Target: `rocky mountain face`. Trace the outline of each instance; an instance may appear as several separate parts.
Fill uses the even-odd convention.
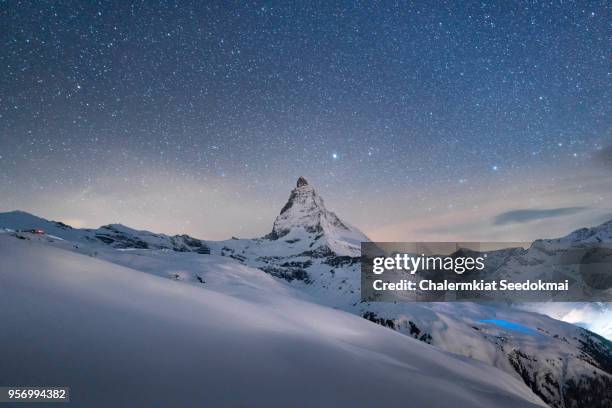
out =
[[[283,207],[274,222],[272,231],[265,238],[271,240],[283,240],[290,243],[305,239],[313,242],[319,241],[312,246],[321,252],[331,251],[337,255],[360,256],[360,243],[369,239],[357,229],[341,221],[335,213],[326,208],[323,200],[304,177],[300,177],[297,182],[296,188],[291,191],[289,199]]]
[[[274,222],[271,233],[261,238],[218,241],[203,241],[184,235],[171,236],[136,230],[117,224],[108,225],[94,230],[72,228],[64,224],[45,220],[22,212],[0,214],[0,228],[19,230],[42,228],[50,235],[84,248],[109,248],[113,251],[105,253],[106,259],[121,263],[163,262],[172,254],[168,269],[176,279],[189,280],[206,285],[206,278],[197,273],[177,272],[174,267],[180,256],[219,255],[243,265],[259,269],[275,277],[313,302],[347,311],[441,349],[490,364],[522,380],[535,394],[552,407],[612,407],[612,343],[584,329],[537,314],[517,310],[511,306],[485,303],[362,303],[360,299],[360,242],[369,240],[364,234],[344,221],[326,208],[322,199],[304,178],[300,177],[287,202]],[[490,261],[499,271],[514,265],[535,267],[546,263],[550,254],[540,248],[537,240],[531,248],[506,250],[491,253]],[[612,242],[612,221],[598,227],[578,230],[566,237],[548,242]],[[518,322],[528,330],[520,331],[505,326],[503,322]]]
[[[292,233],[297,234],[304,232],[317,234],[334,234],[336,229],[344,231],[350,232],[350,228],[345,225],[334,213],[326,209],[323,200],[309,184],[304,177],[300,177],[297,181],[296,188],[292,191],[288,200],[281,210],[279,215],[274,222],[272,232],[266,237],[275,240],[288,235]]]

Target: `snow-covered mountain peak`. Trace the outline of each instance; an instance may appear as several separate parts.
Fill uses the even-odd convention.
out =
[[[327,210],[322,199],[304,177],[299,177],[296,188],[292,190],[288,200],[281,210],[279,215],[274,222],[272,236],[275,239],[285,236],[295,229],[302,229],[311,233],[319,233],[324,231],[324,227],[333,227],[345,230],[350,230],[333,212]]]
[[[293,217],[287,215],[283,218],[299,218],[306,214],[315,211],[325,210],[323,200],[318,196],[313,188],[304,177],[299,177],[296,184],[296,188],[291,193],[288,201],[283,207],[277,220],[287,212],[291,211]]]
[[[569,243],[581,242],[582,243],[596,243],[603,242],[608,243],[612,242],[612,219],[597,226],[589,228],[583,228],[576,230],[564,237],[554,240],[549,240],[550,242]]]
[[[323,238],[328,249],[337,254],[346,255],[352,255],[353,251],[357,257],[360,242],[369,240],[366,236],[355,228],[342,221],[336,214],[325,207],[324,201],[304,177],[299,177],[296,186],[291,192],[287,202],[274,222],[272,231],[266,238],[273,240],[281,238],[291,241],[307,239],[313,241]]]

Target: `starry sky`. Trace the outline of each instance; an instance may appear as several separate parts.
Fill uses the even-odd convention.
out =
[[[607,28],[610,11],[605,1],[579,2],[253,2],[1,1],[0,9],[0,211],[19,209],[86,228],[117,221],[136,228],[169,233],[187,233],[207,240],[265,235],[300,175],[305,176],[337,214],[376,240],[526,240],[563,235],[575,228],[597,224],[612,217],[611,69]]]

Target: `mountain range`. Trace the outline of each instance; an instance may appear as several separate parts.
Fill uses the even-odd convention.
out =
[[[0,251],[2,263],[0,282],[0,316],[10,329],[0,334],[8,359],[0,368],[0,383],[34,383],[52,377],[57,384],[72,384],[95,395],[100,392],[92,383],[121,388],[122,381],[134,381],[138,387],[164,387],[184,393],[185,400],[155,399],[153,394],[138,401],[148,406],[193,405],[193,398],[213,404],[298,405],[400,406],[408,400],[421,406],[498,406],[612,407],[612,343],[588,330],[506,304],[460,302],[456,303],[362,302],[360,298],[360,243],[369,238],[326,208],[323,200],[306,179],[300,177],[268,234],[260,238],[207,241],[184,235],[171,236],[133,229],[117,223],[94,229],[79,229],[19,211],[0,213]],[[499,252],[499,265],[529,262],[546,265],[548,254],[541,250],[541,243],[612,242],[612,220],[597,227],[581,229],[557,240],[537,241],[527,250]],[[147,371],[162,366],[166,371],[153,378]],[[229,386],[246,391],[245,396],[230,395]],[[75,390],[76,401],[90,401],[88,396]],[[31,353],[29,361],[19,360],[20,351]]]

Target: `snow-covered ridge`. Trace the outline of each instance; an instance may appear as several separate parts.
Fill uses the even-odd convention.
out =
[[[562,238],[545,240],[543,241],[561,243],[573,243],[577,242],[586,243],[612,243],[612,219],[597,226],[589,228],[582,228],[575,231]]]
[[[185,235],[177,235],[171,236],[133,229],[121,224],[111,224],[102,226],[97,229],[78,229],[57,221],[50,221],[22,211],[14,211],[0,214],[0,228],[20,231],[39,229],[50,235],[74,242],[87,243],[92,245],[102,244],[119,249],[166,249],[181,252],[197,252],[203,254],[209,254],[210,250],[204,241]]]

